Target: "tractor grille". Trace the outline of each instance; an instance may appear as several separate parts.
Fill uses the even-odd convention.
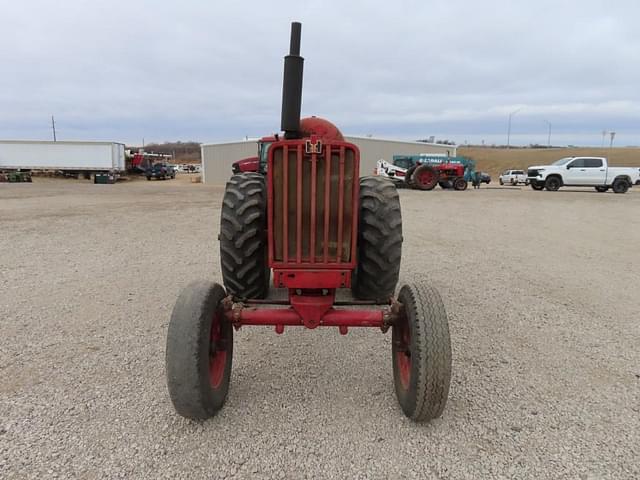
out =
[[[270,256],[272,266],[312,265],[316,266],[353,264],[357,216],[358,174],[358,152],[356,147],[347,143],[314,145],[303,141],[291,141],[273,144],[270,149],[268,167],[272,198],[269,206],[270,234]]]

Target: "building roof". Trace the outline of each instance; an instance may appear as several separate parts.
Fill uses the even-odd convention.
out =
[[[352,135],[345,135],[346,138],[362,139],[365,140],[381,141],[389,143],[397,143],[418,145],[422,145],[438,147],[447,148],[456,148],[458,145],[450,145],[444,144],[415,141],[408,140],[394,139],[379,137],[375,137]]]

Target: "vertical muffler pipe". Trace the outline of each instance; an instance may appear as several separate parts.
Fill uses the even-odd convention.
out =
[[[291,28],[290,50],[289,55],[285,56],[284,68],[281,121],[281,129],[284,133],[286,139],[295,139],[301,137],[300,126],[300,122],[302,95],[303,71],[304,58],[300,56],[301,30],[301,23],[292,21]]]

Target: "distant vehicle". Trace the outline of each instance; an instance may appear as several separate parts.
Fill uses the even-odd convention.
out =
[[[514,186],[519,184],[523,184],[528,185],[529,181],[527,177],[527,173],[523,170],[506,170],[500,175],[499,180],[499,185],[509,184]]]
[[[491,180],[491,177],[488,173],[484,172],[480,172],[481,177],[480,182],[483,183],[490,184]]]
[[[391,164],[383,159],[378,160],[374,171],[376,175],[388,178],[401,187],[405,186],[422,190],[431,190],[437,185],[444,189],[465,190],[475,170],[475,161],[462,157],[451,157],[441,154],[421,155],[394,155]]]
[[[181,167],[183,167],[183,171],[186,173],[199,173],[200,171],[200,165],[190,164],[185,164]]]
[[[563,186],[593,187],[597,192],[605,192],[610,188],[616,193],[625,193],[635,184],[640,184],[640,167],[609,167],[606,157],[567,157],[559,160],[550,165],[534,166],[528,168],[528,178],[533,189],[538,190],[546,189],[550,191],[556,191]]]
[[[168,178],[175,178],[176,173],[173,167],[165,164],[160,163],[156,163],[146,171],[146,176],[147,180],[151,180],[152,178],[164,180]]]

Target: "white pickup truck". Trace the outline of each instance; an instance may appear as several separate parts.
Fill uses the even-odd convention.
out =
[[[506,170],[500,175],[499,180],[500,185],[508,184],[513,185],[523,184],[528,185],[529,181],[526,172],[522,170]]]
[[[541,190],[556,191],[563,186],[593,187],[599,192],[605,192],[610,188],[616,193],[626,193],[630,187],[636,184],[640,184],[640,167],[609,167],[606,158],[600,157],[565,157],[549,165],[528,167],[527,177],[531,186],[534,190]]]

